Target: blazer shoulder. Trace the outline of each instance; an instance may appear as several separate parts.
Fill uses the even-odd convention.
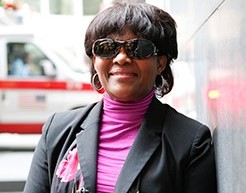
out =
[[[164,105],[166,106],[166,116],[163,129],[163,139],[165,139],[167,143],[175,153],[174,154],[177,158],[175,159],[180,160],[189,160],[188,156],[190,156],[196,147],[202,148],[210,146],[212,142],[212,138],[210,129],[204,124],[198,121],[188,117],[181,113],[180,113],[173,108],[168,105]],[[205,146],[203,145],[206,144]]]
[[[187,144],[188,146],[192,144],[197,138],[207,138],[211,139],[212,138],[211,133],[211,131],[208,126],[198,121],[188,117],[185,115],[179,112],[170,106],[166,104],[166,109],[164,125],[164,132],[166,137],[170,139],[170,141],[178,142],[176,143],[179,144]]]
[[[183,114],[179,112],[175,109],[169,105],[167,104],[162,104],[165,106],[166,112],[166,124],[173,127],[174,128],[182,129],[187,131],[188,130],[195,130],[201,127],[207,127],[206,125],[198,121]]]
[[[43,129],[43,134],[47,136],[45,137],[52,140],[56,138],[60,138],[62,136],[66,136],[68,135],[70,131],[74,132],[74,135],[79,132],[80,125],[87,116],[88,114],[91,110],[97,103],[93,103],[86,106],[71,110],[69,110],[62,112],[58,112],[51,115],[45,123]]]

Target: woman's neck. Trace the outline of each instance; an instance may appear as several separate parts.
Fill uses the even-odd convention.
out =
[[[154,95],[154,90],[152,90],[149,94],[142,99],[135,102],[128,102],[130,103],[124,102],[116,101],[112,99],[106,94],[104,94],[103,99],[104,104],[103,109],[104,113],[102,114],[107,115],[107,117],[111,117],[113,119],[120,121],[120,120],[125,121],[132,121],[136,120],[143,119],[144,116]]]

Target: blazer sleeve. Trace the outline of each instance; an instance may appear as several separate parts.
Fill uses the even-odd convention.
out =
[[[54,116],[54,115],[48,119],[43,127],[42,134],[38,144],[35,149],[30,169],[23,193],[49,193],[50,191],[50,184],[51,180],[49,174],[47,153],[46,140],[48,129],[51,123]]]
[[[216,173],[215,160],[214,151],[211,134],[209,128],[203,125],[197,130],[197,131],[193,141],[187,166],[186,167],[184,175],[184,193],[217,193],[216,177]]]

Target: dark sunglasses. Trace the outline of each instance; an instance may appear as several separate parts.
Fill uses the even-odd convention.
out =
[[[129,57],[135,59],[142,59],[157,55],[157,49],[155,45],[150,41],[146,39],[132,39],[125,41],[123,41],[113,40],[109,38],[105,38],[103,39],[99,39],[94,42],[92,47],[92,51],[95,56],[98,56],[102,58],[111,58],[117,55],[121,47],[122,46],[123,46],[128,56]]]

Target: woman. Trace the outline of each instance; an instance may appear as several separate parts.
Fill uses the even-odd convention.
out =
[[[111,193],[141,192],[149,193],[216,193],[216,180],[214,154],[210,131],[206,126],[179,113],[167,104],[163,104],[154,96],[161,97],[171,91],[173,84],[173,77],[170,67],[171,62],[177,58],[176,25],[174,20],[169,14],[154,6],[140,3],[136,4],[131,3],[123,4],[118,3],[99,13],[90,24],[86,32],[85,41],[85,49],[92,62],[92,76],[91,81],[94,88],[103,95],[102,101],[83,108],[56,114],[50,117],[44,127],[41,139],[36,149],[24,192],[29,193],[63,193],[68,192]]]

